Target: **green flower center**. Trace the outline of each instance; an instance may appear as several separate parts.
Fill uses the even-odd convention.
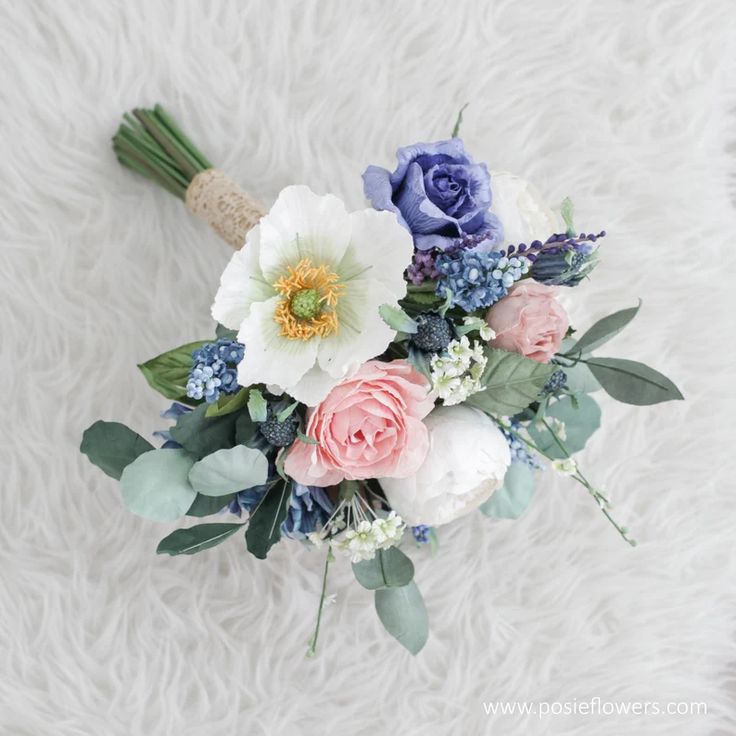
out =
[[[310,320],[315,318],[320,315],[323,309],[323,303],[319,291],[314,288],[307,288],[297,292],[291,297],[290,304],[290,310],[293,315],[299,319],[306,320]]]

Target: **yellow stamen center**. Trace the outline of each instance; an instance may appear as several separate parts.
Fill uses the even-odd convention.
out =
[[[335,309],[345,286],[339,283],[339,277],[325,265],[317,267],[313,266],[311,260],[304,258],[294,267],[289,267],[288,274],[274,283],[274,287],[282,297],[274,314],[274,320],[281,326],[280,336],[292,339],[308,340],[315,336],[326,337],[338,331],[338,317]]]

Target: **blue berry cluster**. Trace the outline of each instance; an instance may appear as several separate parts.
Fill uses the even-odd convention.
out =
[[[554,370],[554,372],[545,384],[541,392],[542,395],[553,395],[564,391],[567,387],[567,374],[561,369]]]
[[[511,461],[525,464],[532,469],[539,469],[542,467],[536,456],[532,454],[518,436],[521,426],[519,422],[512,421],[510,428],[501,427],[501,430],[505,437],[509,446],[511,457]]]
[[[193,364],[186,387],[186,392],[188,397],[199,400],[203,399],[208,403],[213,403],[217,401],[221,393],[230,394],[235,393],[238,389],[236,366],[244,358],[244,346],[236,341],[223,338],[215,342],[207,343],[192,352],[192,358]]]
[[[412,526],[411,529],[413,535],[416,541],[421,544],[425,544],[429,542],[429,534],[431,527],[424,525],[418,525],[416,526]]]
[[[487,253],[464,250],[442,253],[436,258],[435,267],[439,275],[437,290],[438,296],[446,296],[450,291],[453,304],[461,307],[466,313],[489,307],[507,294],[510,287],[531,269],[532,262],[519,252],[506,254],[496,251]]]

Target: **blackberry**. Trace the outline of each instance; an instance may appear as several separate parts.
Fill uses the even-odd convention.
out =
[[[451,321],[437,314],[428,312],[419,315],[416,319],[418,326],[417,332],[412,336],[411,341],[415,347],[425,352],[432,353],[436,353],[445,349],[454,337],[454,331]]]
[[[293,444],[297,437],[297,431],[299,424],[299,418],[296,414],[292,414],[281,423],[275,414],[272,414],[269,406],[269,415],[267,419],[259,425],[259,430],[263,437],[272,445],[276,447],[287,447]]]

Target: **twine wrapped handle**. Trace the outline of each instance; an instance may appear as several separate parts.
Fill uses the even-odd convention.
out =
[[[265,213],[263,207],[245,192],[228,176],[223,172],[215,168],[202,171],[195,175],[187,188],[185,196],[185,204],[190,211],[202,219],[225,241],[236,250],[244,245],[248,231],[258,223]]]

